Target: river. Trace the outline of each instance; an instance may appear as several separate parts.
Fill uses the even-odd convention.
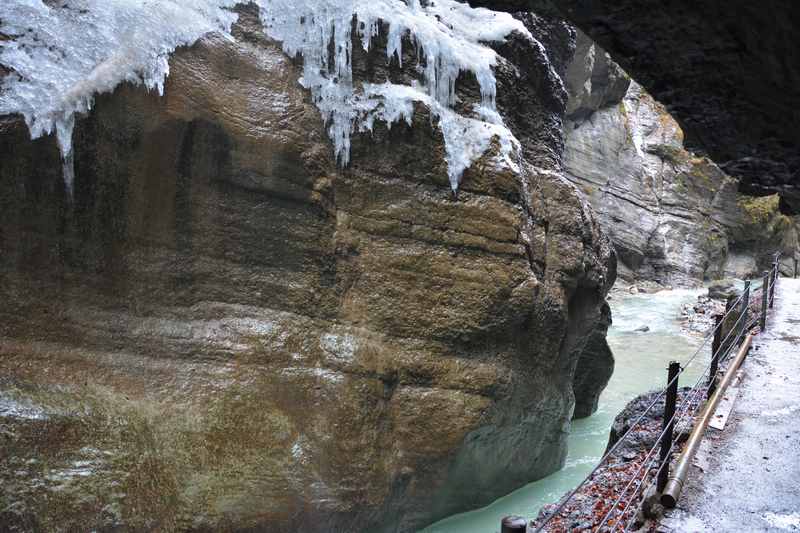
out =
[[[701,342],[700,336],[686,334],[681,330],[678,318],[682,304],[695,301],[702,289],[664,291],[653,294],[616,294],[611,301],[613,323],[607,336],[616,361],[614,374],[600,398],[598,411],[590,417],[573,422],[568,442],[568,454],[564,468],[548,477],[529,484],[483,508],[450,517],[424,529],[422,533],[492,533],[498,531],[501,518],[510,514],[533,518],[542,506],[556,501],[580,482],[599,461],[607,445],[609,430],[615,416],[637,395],[664,386],[666,381],[666,370],[670,360],[686,361],[697,349]],[[696,364],[689,367],[680,380],[680,386],[693,384],[708,360],[708,353],[703,353]],[[651,329],[645,333],[633,331],[643,325]]]

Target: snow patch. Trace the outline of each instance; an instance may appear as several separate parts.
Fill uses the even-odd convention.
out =
[[[23,400],[19,401],[5,396],[0,396],[0,418],[13,418],[27,420],[46,420],[48,417],[43,409],[28,402]]]
[[[795,531],[800,529],[800,513],[782,514],[767,512],[763,517],[770,525],[778,529]]]
[[[346,334],[342,335],[338,335],[331,333],[324,333],[320,340],[320,346],[325,353],[333,359],[340,362],[350,362],[354,360],[357,344],[356,339],[352,335]]]
[[[761,416],[772,417],[782,417],[789,416],[798,411],[800,411],[800,405],[793,406],[789,406],[784,408],[772,410],[763,411]]]

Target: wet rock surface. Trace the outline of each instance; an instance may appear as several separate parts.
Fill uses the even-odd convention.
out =
[[[589,416],[597,410],[599,397],[612,375],[614,367],[614,357],[606,339],[606,335],[612,321],[610,307],[606,303],[601,309],[601,319],[589,340],[579,360],[573,383],[576,398],[573,418],[581,418]]]
[[[669,110],[625,74],[598,45],[579,32],[577,51],[565,78],[570,97],[568,108],[573,110],[565,124],[567,139],[564,165],[569,177],[587,197],[595,209],[601,224],[613,241],[619,257],[619,275],[626,282],[639,284],[646,282],[667,286],[694,286],[704,280],[730,276],[741,278],[758,275],[771,261],[771,254],[780,249],[792,255],[797,239],[797,219],[780,214],[778,196],[756,198],[740,195],[740,184],[709,158],[697,155],[684,147],[684,133]]]
[[[608,50],[618,63],[637,80],[659,101],[667,105],[686,133],[689,149],[707,154],[730,174],[741,181],[743,193],[759,195],[780,194],[784,211],[796,214],[800,208],[800,189],[797,182],[800,158],[794,147],[800,143],[800,137],[796,127],[800,105],[796,91],[789,89],[800,85],[800,59],[795,43],[800,41],[800,5],[774,0],[764,4],[754,4],[745,0],[705,2],[701,5],[688,2],[643,4],[629,0],[614,3],[579,0],[470,0],[470,4],[505,10],[548,9],[559,13]]]
[[[726,300],[720,300],[709,298],[708,296],[700,295],[695,303],[687,304],[683,305],[681,309],[681,317],[682,325],[685,331],[701,335],[705,335],[711,331],[715,324],[715,315],[724,315],[726,307]]]
[[[712,282],[708,287],[708,298],[715,300],[721,300],[726,301],[733,296],[737,296],[741,293],[735,286],[735,280],[727,279]]]
[[[0,498],[4,521],[19,530],[39,529],[413,531],[445,515],[482,504],[561,467],[570,415],[590,412],[613,362],[603,338],[609,320],[603,300],[615,277],[615,256],[589,206],[559,172],[567,95],[548,71],[564,72],[572,46],[572,30],[560,21],[528,14],[524,21],[546,48],[515,38],[498,49],[507,60],[498,70],[498,107],[524,148],[521,173],[496,165],[490,154],[466,172],[457,199],[450,192],[441,137],[424,108],[416,109],[412,126],[382,127],[353,138],[352,166],[338,169],[321,118],[297,82],[299,67],[263,36],[251,10],[243,10],[234,43],[212,36],[174,55],[164,98],[126,85],[98,98],[93,112],[78,121],[75,136],[76,195],[70,201],[63,190],[59,152],[52,136],[31,142],[19,118],[4,117],[0,125],[0,385],[4,405],[26,406],[1,410]],[[371,55],[354,59],[356,75],[381,77],[385,53],[377,44]],[[463,79],[458,88],[465,103],[476,96],[475,84]]]

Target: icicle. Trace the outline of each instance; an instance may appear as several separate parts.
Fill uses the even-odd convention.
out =
[[[502,41],[512,30],[533,39],[523,24],[507,14],[472,8],[454,0],[438,0],[425,6],[416,0],[259,0],[262,20],[268,35],[281,43],[285,52],[291,56],[300,55],[304,58],[303,86],[310,90],[314,101],[326,121],[338,161],[345,166],[349,161],[350,136],[353,131],[371,131],[376,119],[386,121],[389,126],[400,118],[410,123],[414,101],[426,104],[437,118],[445,138],[449,178],[454,191],[458,186],[462,173],[490,147],[493,136],[500,139],[503,160],[515,167],[510,152],[518,148],[518,143],[495,110],[496,81],[492,70],[497,60],[497,54],[483,43]],[[381,86],[365,85],[360,89],[353,86],[351,58],[351,29],[354,18],[363,49],[368,50],[382,20],[388,27],[386,52],[388,62],[396,59],[402,67],[402,41],[406,36],[416,45],[420,62],[425,61],[424,80],[422,88],[387,84]],[[461,72],[473,72],[480,86],[481,102],[473,117],[461,116],[451,109],[456,101],[456,80]],[[335,66],[328,65],[328,47],[333,44]]]
[[[340,165],[349,163],[351,132],[371,129],[375,119],[386,120],[390,127],[395,120],[409,120],[414,100],[430,106],[444,134],[451,185],[456,188],[463,170],[486,151],[493,136],[499,136],[504,160],[517,143],[495,110],[496,81],[492,70],[499,58],[484,42],[502,42],[513,30],[533,40],[524,25],[507,14],[471,7],[455,0],[437,0],[424,5],[418,0],[256,0],[267,35],[282,43],[283,50],[290,56],[302,55],[304,67],[300,83],[308,89],[327,126]],[[22,113],[34,138],[56,130],[65,164],[71,160],[71,134],[75,114],[88,112],[97,93],[111,91],[122,82],[137,82],[163,94],[169,56],[178,46],[191,44],[208,32],[219,32],[231,39],[230,29],[237,16],[230,9],[242,0],[73,0],[53,9],[41,0],[1,0],[0,5],[0,31],[12,39],[0,42],[0,62],[17,73],[4,79],[0,88],[0,114]],[[422,86],[405,87],[388,85],[367,95],[362,87],[354,85],[352,77],[352,34],[354,23],[362,47],[367,51],[384,23],[388,28],[387,59],[402,62],[403,38],[408,38],[416,49],[419,63],[425,62]],[[456,101],[456,80],[461,72],[473,72],[480,86],[481,103],[471,116],[461,116],[452,109]],[[68,191],[72,189],[71,174],[65,170]]]
[[[72,141],[75,120],[73,115],[69,115],[68,117],[60,119],[56,122],[56,135],[62,157],[62,174],[68,199],[72,200],[73,196],[74,182],[74,163]]]
[[[0,0],[0,32],[12,38],[0,42],[0,63],[14,71],[0,84],[0,115],[18,113],[24,116],[32,138],[56,132],[63,159],[66,190],[70,193],[73,187],[72,150],[72,134],[75,113],[86,113],[91,108],[95,94],[111,91],[123,82],[141,83],[162,93],[168,70],[168,56],[179,46],[193,43],[203,35],[213,31],[227,34],[238,16],[228,9],[236,4],[236,0],[73,0],[51,8],[41,0]]]

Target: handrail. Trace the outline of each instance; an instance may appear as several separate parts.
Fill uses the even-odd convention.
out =
[[[735,359],[728,369],[719,388],[705,406],[699,422],[693,430],[685,448],[678,461],[674,474],[672,475],[661,498],[662,504],[669,508],[673,508],[676,504],[688,472],[689,465],[698,449],[704,433],[716,408],[739,367],[747,354],[751,343],[752,334],[748,334]]]
[[[681,406],[664,425],[661,435],[656,439],[656,443],[648,452],[641,464],[601,521],[594,529],[598,530],[603,527],[615,512],[619,503],[642,471],[642,467],[647,464],[642,477],[619,516],[623,517],[646,479],[657,457],[654,453],[659,446],[661,438],[667,430],[668,425],[687,414],[690,407],[703,387],[699,386],[715,359],[719,362],[724,362],[746,333],[750,331],[758,321],[748,322],[747,317],[750,312],[749,291],[744,292],[731,304],[720,320],[705,337],[693,355],[682,365],[673,379],[663,388],[616,442],[611,447],[587,476],[564,498],[559,503],[555,510],[549,513],[533,532],[538,533],[543,532],[549,523],[560,514],[578,492],[597,472],[617,450],[672,385],[678,380],[680,376],[693,362],[708,342],[724,324],[731,313],[740,312],[739,316],[715,352],[711,354],[711,359],[693,387],[685,393]],[[775,253],[767,286],[761,285],[762,296],[766,290],[770,309],[775,297],[774,288],[780,275],[779,253]],[[749,304],[739,312],[738,305],[747,294]],[[669,463],[668,459],[662,463],[658,469],[659,474]],[[733,332],[737,333],[736,338],[726,347]],[[703,402],[700,402],[691,414],[692,419]],[[633,521],[633,516],[624,528],[626,532]],[[671,452],[678,440],[674,440],[668,450]],[[611,532],[617,527],[618,523],[614,523]],[[739,327],[743,319],[743,327]]]

